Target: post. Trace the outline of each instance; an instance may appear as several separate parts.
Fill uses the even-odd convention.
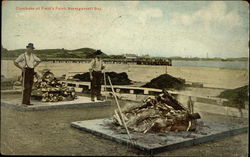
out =
[[[65,78],[65,80],[68,80],[69,76],[69,72],[67,72]]]
[[[191,98],[191,96],[189,96],[188,99],[188,104],[187,105],[189,110],[191,114],[194,113],[194,109],[193,102]]]
[[[106,93],[106,77],[105,70],[103,74],[104,74],[104,90]],[[107,100],[107,95],[105,95],[105,100]]]

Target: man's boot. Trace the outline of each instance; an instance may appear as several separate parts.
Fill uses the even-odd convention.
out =
[[[95,101],[95,96],[91,96],[91,101],[95,102],[93,101]]]
[[[99,95],[97,96],[97,100],[103,101],[102,97],[103,96]]]

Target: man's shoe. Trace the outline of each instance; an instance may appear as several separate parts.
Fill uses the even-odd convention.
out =
[[[97,100],[102,101],[104,100],[101,98],[97,98]]]
[[[91,98],[91,101],[95,102],[95,99]]]

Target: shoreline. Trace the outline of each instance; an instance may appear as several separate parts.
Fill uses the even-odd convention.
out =
[[[122,64],[106,64],[106,72],[112,72],[120,73],[124,72],[128,74],[129,79],[135,82],[148,82],[154,78],[166,73],[173,76],[173,77],[185,79],[186,82],[190,82],[203,83],[204,87],[208,87],[225,88],[227,89],[240,87],[248,84],[249,76],[248,69],[227,69],[223,68],[203,67],[179,66],[170,66],[144,65]],[[84,73],[89,71],[89,63],[42,63],[36,68],[35,72],[39,72],[44,69],[49,69],[56,77],[60,77],[65,74],[68,75],[74,75],[78,73]],[[21,71],[15,67],[12,61],[1,60],[1,75],[3,75],[7,78],[16,78],[21,75]]]
[[[181,67],[179,66],[186,67],[203,67],[212,68],[229,69],[233,69],[248,70],[249,60],[247,59],[228,59],[223,60],[219,59],[172,59],[172,66],[176,66]],[[246,66],[236,67],[224,67],[204,65],[184,65],[186,64],[182,65],[183,64],[178,65],[178,62],[188,62],[186,63],[197,62],[219,62],[223,63],[234,62],[232,63],[239,62],[245,62]],[[48,58],[46,59],[42,59],[42,63],[44,60],[44,62],[53,63],[53,61],[47,61],[48,59],[51,60],[59,61],[63,63],[73,62],[75,61],[86,62],[90,62],[91,60],[91,58],[55,58]],[[0,60],[2,61],[0,62],[5,61],[12,61],[16,59],[14,58],[5,58]],[[113,59],[103,58],[104,61],[108,59],[108,60],[112,60]],[[135,65],[133,64],[124,64],[127,65]],[[156,65],[159,66],[166,66],[164,65]],[[66,60],[68,60],[68,62],[63,62]],[[116,61],[116,60],[115,58],[114,61]],[[117,60],[118,61],[119,61],[119,59]],[[125,58],[124,60],[126,60]],[[146,65],[145,63],[144,65]],[[152,66],[154,66],[153,64]],[[174,65],[175,64],[177,65]]]

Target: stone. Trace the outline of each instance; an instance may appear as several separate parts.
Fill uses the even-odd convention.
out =
[[[173,150],[179,148],[200,144],[206,142],[217,140],[228,137],[243,133],[248,131],[248,126],[244,125],[224,123],[210,121],[204,120],[199,122],[200,127],[199,131],[194,132],[188,131],[176,133],[175,132],[159,133],[160,134],[146,133],[146,134],[130,131],[130,135],[132,139],[130,142],[128,135],[123,131],[112,128],[112,119],[96,119],[94,120],[89,120],[73,122],[71,124],[72,127],[81,130],[85,131],[104,138],[123,144],[125,144],[148,153],[153,154],[165,151]]]
[[[1,105],[7,107],[18,110],[25,111],[44,110],[56,109],[75,108],[95,107],[102,106],[107,106],[111,105],[111,102],[109,101],[100,101],[92,102],[90,98],[91,97],[78,96],[77,99],[70,101],[51,102],[43,102],[36,100],[31,100],[32,104],[34,104],[34,105],[26,107],[24,106],[20,106],[21,100],[21,98],[14,99],[8,100],[1,100]]]

